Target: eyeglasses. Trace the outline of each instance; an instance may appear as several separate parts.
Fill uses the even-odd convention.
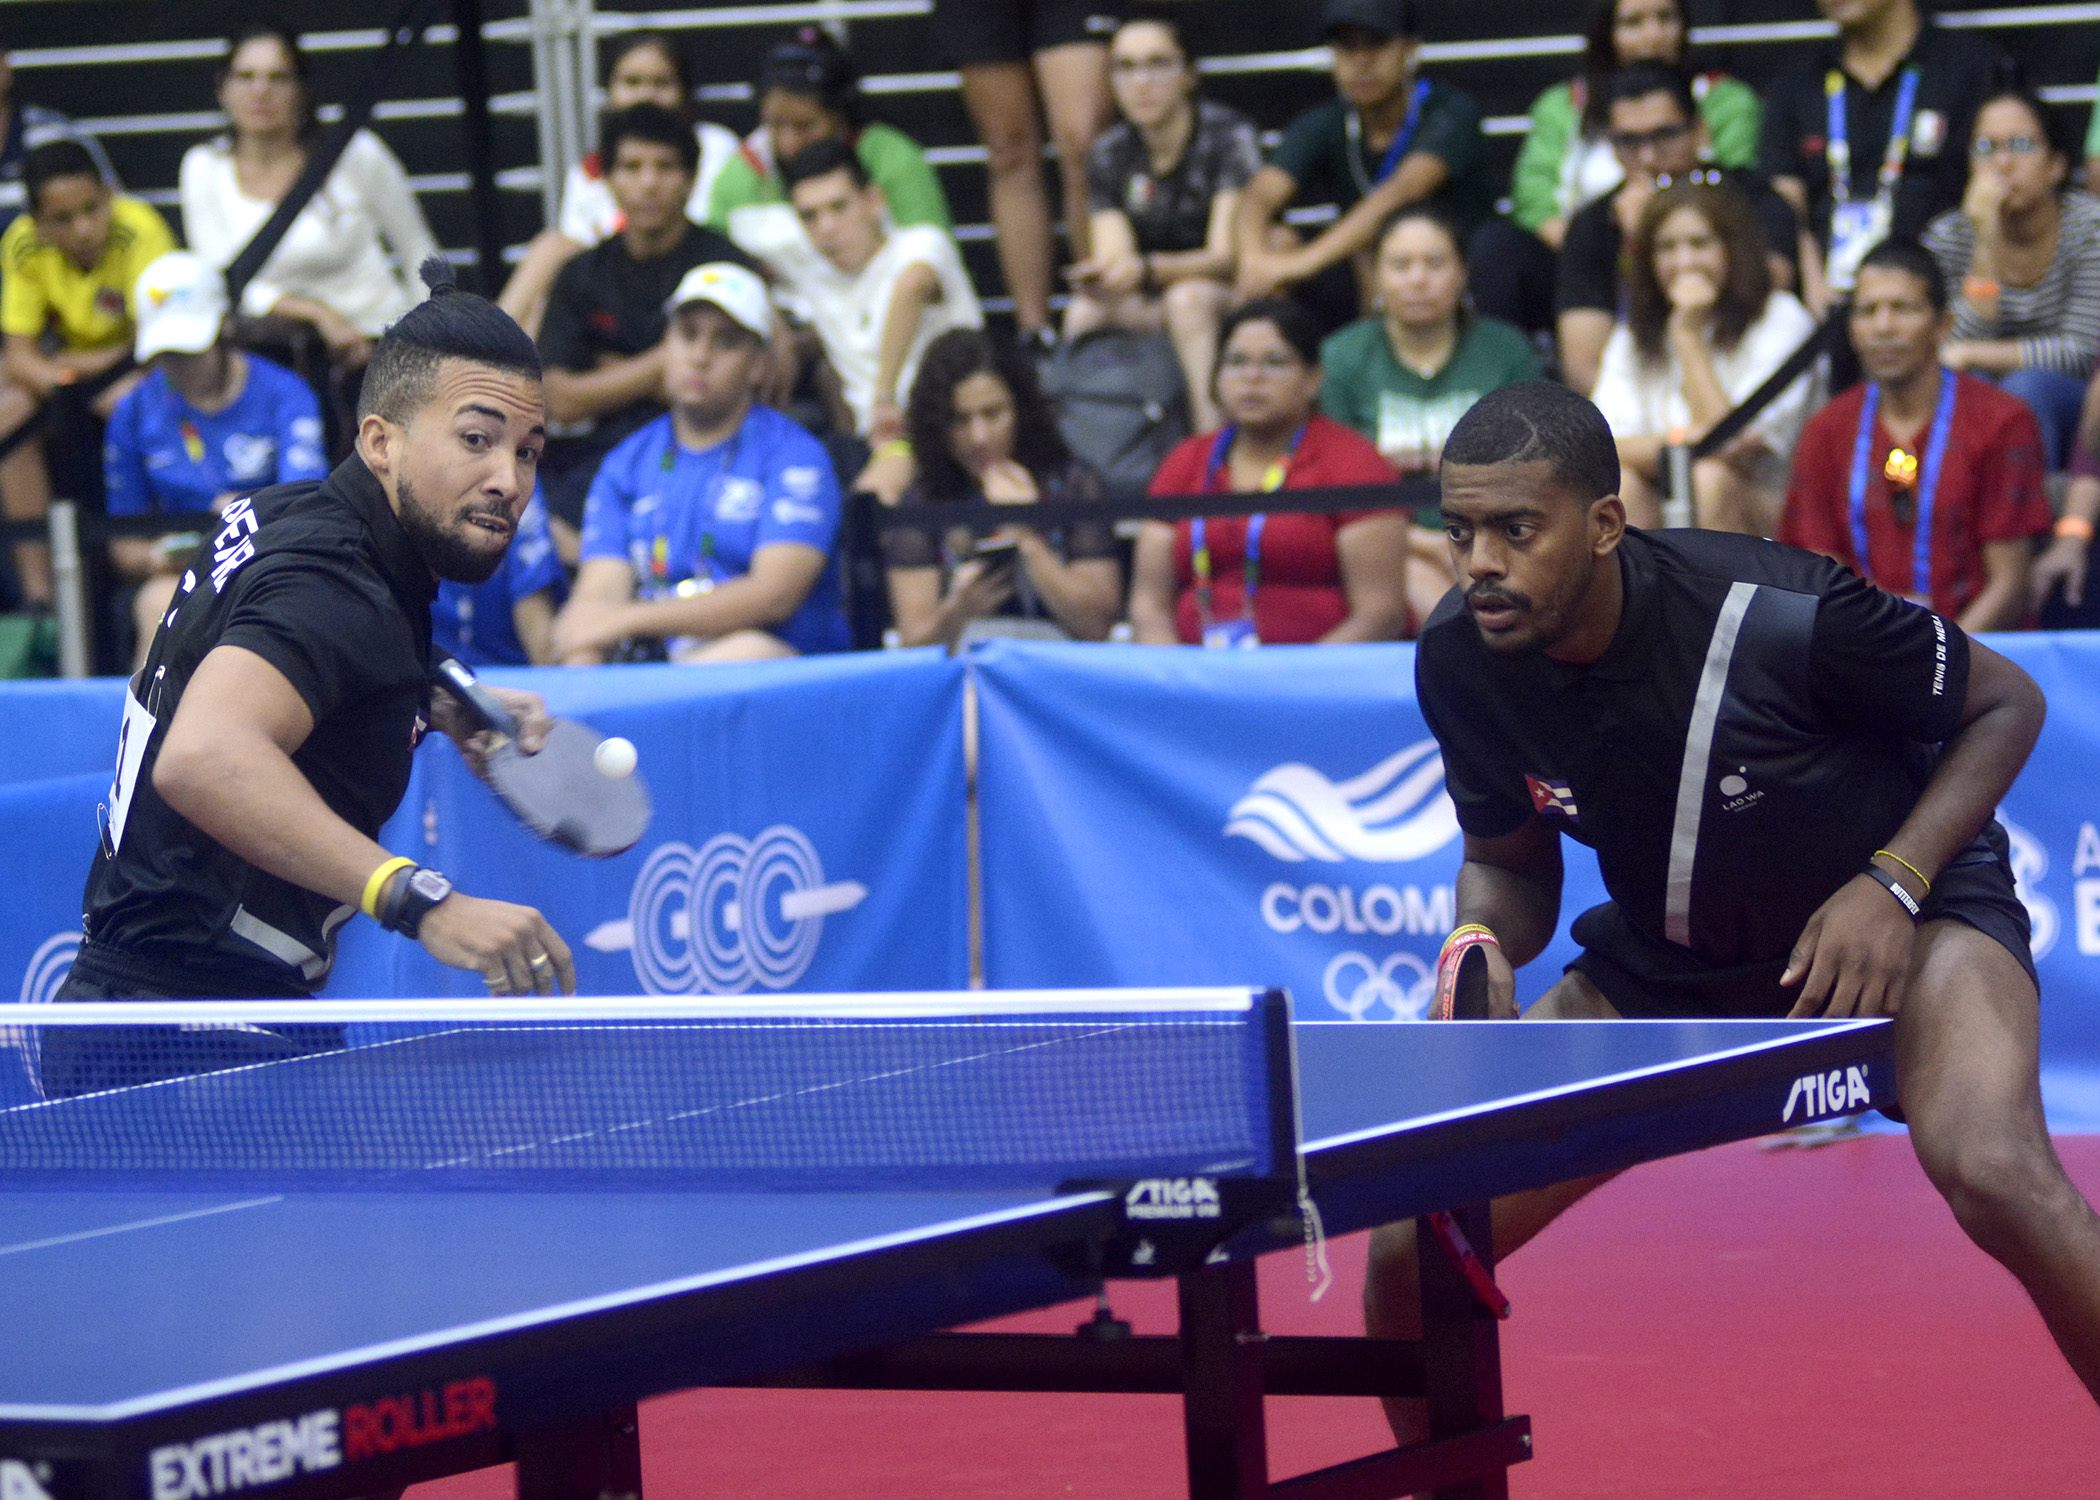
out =
[[[2017,157],[2031,156],[2045,149],[2045,143],[2032,136],[2018,135],[1995,141],[1989,138],[1979,138],[1974,141],[1971,148],[1972,157],[1977,160],[1987,160],[2001,154]]]
[[[1150,57],[1113,59],[1110,64],[1110,71],[1113,76],[1124,78],[1134,78],[1142,76],[1169,76],[1183,71],[1186,65],[1182,59],[1168,55],[1155,55]]]
[[[1290,355],[1275,353],[1253,356],[1229,352],[1220,361],[1221,373],[1239,375],[1258,373],[1264,375],[1282,375],[1292,373],[1302,368],[1301,362]]]
[[[1676,123],[1645,132],[1611,132],[1608,138],[1615,152],[1628,156],[1634,156],[1644,149],[1666,147],[1690,132],[1691,126],[1684,123]]]

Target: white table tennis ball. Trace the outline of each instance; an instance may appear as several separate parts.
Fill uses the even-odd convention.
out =
[[[604,739],[597,747],[593,756],[596,769],[603,776],[613,779],[625,778],[635,771],[638,759],[636,747],[630,740],[618,737]]]

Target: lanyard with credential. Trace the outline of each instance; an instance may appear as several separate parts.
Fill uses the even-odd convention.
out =
[[[1958,381],[1953,371],[1943,369],[1937,405],[1921,465],[1900,447],[1891,451],[1883,472],[1893,485],[1906,485],[1914,479],[1918,486],[1912,571],[1912,592],[1930,600],[1932,531],[1935,498],[1956,401]],[[1863,403],[1850,476],[1850,521],[1857,560],[1862,574],[1872,578],[1865,505],[1874,426],[1878,409],[1879,384],[1869,384]]]
[[[1191,566],[1196,582],[1195,591],[1200,623],[1206,631],[1214,624],[1212,559],[1207,544],[1206,518],[1199,516],[1191,521]],[[1259,584],[1261,543],[1267,520],[1265,512],[1249,516],[1244,544],[1242,617],[1251,619],[1255,594]],[[1201,492],[1213,493],[1237,432],[1236,424],[1227,424],[1214,441],[1206,468]],[[1261,493],[1272,493],[1282,488],[1306,428],[1301,426],[1283,457],[1270,463],[1264,471]]]
[[[1841,205],[1850,202],[1852,165],[1848,134],[1845,73],[1833,68],[1825,75],[1828,110],[1826,153],[1833,202]],[[1900,77],[1895,110],[1878,178],[1877,199],[1891,204],[1906,161],[1920,75],[1916,65],[1906,66]]]
[[[720,467],[709,484],[705,506],[701,510],[703,527],[697,548],[697,574],[675,586],[674,592],[685,595],[709,592],[716,586],[714,525],[719,518],[717,512],[739,456],[743,432],[740,426],[723,453]],[[657,514],[657,533],[651,555],[651,571],[659,588],[667,582],[670,552],[668,525],[675,508],[660,502]],[[674,434],[667,443],[659,463],[667,488],[676,469],[680,446]]]
[[[1376,184],[1384,182],[1396,169],[1405,156],[1418,127],[1422,110],[1432,87],[1427,79],[1417,81],[1402,123],[1389,146],[1373,179],[1365,180],[1361,153],[1362,125],[1360,113],[1352,107],[1344,114],[1348,149],[1345,153],[1360,192],[1367,195]]]

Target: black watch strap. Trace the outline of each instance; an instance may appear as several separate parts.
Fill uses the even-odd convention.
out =
[[[452,894],[453,885],[441,872],[421,867],[414,867],[399,873],[389,884],[381,903],[381,925],[413,940],[418,937],[421,923],[428,912]]]

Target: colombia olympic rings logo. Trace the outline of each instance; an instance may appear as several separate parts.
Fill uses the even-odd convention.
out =
[[[1421,1020],[1426,1014],[1434,991],[1434,977],[1426,963],[1413,953],[1398,950],[1379,964],[1363,953],[1345,950],[1329,961],[1322,977],[1323,990],[1330,1005],[1353,1020],[1364,1020],[1375,1005],[1385,1005],[1395,1020]]]
[[[676,840],[657,847],[647,859],[632,889],[625,935],[639,981],[653,994],[737,994],[755,986],[779,991],[797,982],[807,970],[820,942],[824,917],[853,908],[867,896],[867,887],[853,880],[826,884],[820,859],[806,835],[789,825],[774,825],[750,839],[731,833],[718,834],[697,849]]]

